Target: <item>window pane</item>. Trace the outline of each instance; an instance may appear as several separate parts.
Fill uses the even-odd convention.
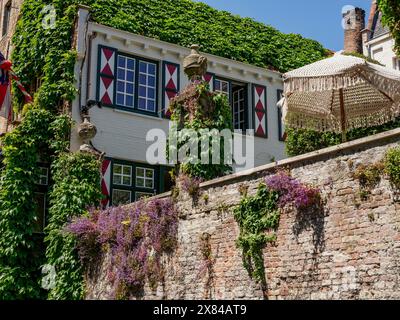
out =
[[[134,72],[132,71],[128,71],[127,74],[127,78],[126,80],[130,82],[134,82]]]
[[[140,62],[139,71],[142,73],[147,73],[147,63],[145,62],[140,61],[142,62]]]
[[[122,166],[117,164],[114,164],[114,165],[113,169],[115,174],[121,174],[122,172]]]
[[[125,105],[124,100],[124,96],[123,94],[119,94],[118,92],[117,97],[117,104],[120,105]]]
[[[153,99],[155,99],[155,90],[153,88],[149,88],[148,91],[148,98]]]
[[[119,56],[118,59],[118,67],[120,67],[125,68],[126,64],[126,60],[125,57],[121,56]]]
[[[118,73],[117,76],[119,80],[125,80],[125,70],[123,69],[118,69]]]
[[[131,175],[131,167],[129,166],[123,166],[123,173],[126,175]]]
[[[149,64],[148,67],[148,73],[151,74],[155,75],[156,71],[156,66],[153,64]]]
[[[142,86],[139,86],[139,97],[146,97],[146,87]]]
[[[146,110],[146,100],[142,98],[139,98],[139,103],[138,108],[144,110]]]
[[[133,95],[134,91],[134,87],[133,84],[129,83],[127,83],[126,88],[126,93],[132,95]]]
[[[135,66],[134,67],[135,61],[134,59],[128,59],[127,62],[127,69],[134,70]]]
[[[155,102],[153,101],[148,101],[147,110],[150,111],[155,112]]]
[[[121,81],[118,81],[117,84],[117,91],[122,92],[126,91],[125,90],[125,83]]]
[[[145,185],[144,178],[141,178],[137,177],[136,180],[136,186],[139,187],[144,187]]]
[[[146,180],[145,183],[145,187],[147,188],[151,188],[152,190],[153,186],[153,180]]]
[[[131,201],[131,193],[130,191],[114,189],[113,192],[112,196],[113,196],[112,202],[113,206],[117,206],[125,204],[129,204]]]
[[[134,105],[133,100],[133,96],[126,96],[126,106],[129,107],[133,107]]]
[[[127,176],[124,176],[123,179],[123,185],[127,186],[131,186],[131,177]]]
[[[144,168],[137,168],[136,171],[136,175],[139,177],[143,177],[145,176],[144,172],[145,172]]]
[[[151,76],[149,76],[148,79],[148,85],[151,87],[155,87],[155,77]]]
[[[154,174],[154,171],[150,169],[151,170],[146,170],[146,177],[149,178],[153,178]]]
[[[147,78],[145,74],[140,74],[139,77],[139,84],[144,85],[148,84],[147,83]]]

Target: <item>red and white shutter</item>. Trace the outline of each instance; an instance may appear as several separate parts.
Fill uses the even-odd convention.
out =
[[[171,114],[170,113],[169,108],[170,100],[175,97],[178,93],[180,89],[180,66],[177,64],[164,61],[163,64],[163,116],[169,118]]]
[[[207,74],[203,75],[203,80],[209,84],[210,91],[214,91],[214,84],[215,74],[211,73],[205,73]]]
[[[109,47],[99,46],[99,60],[98,89],[98,101],[105,105],[114,105],[114,94],[115,74],[116,58],[117,54],[117,50]]]
[[[103,198],[101,202],[103,208],[107,208],[110,204],[110,196],[111,188],[110,190],[111,176],[111,160],[107,159],[105,159],[102,164],[101,175],[101,187]]]
[[[259,137],[264,137],[264,138],[268,137],[267,126],[267,89],[265,86],[253,84],[253,92],[254,114],[254,125],[255,135]]]

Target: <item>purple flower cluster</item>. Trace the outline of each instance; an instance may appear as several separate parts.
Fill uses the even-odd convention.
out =
[[[203,181],[203,179],[196,177],[191,177],[187,175],[182,175],[178,178],[180,178],[181,186],[182,190],[192,196],[196,195],[199,191],[200,189],[200,185]]]
[[[265,180],[266,184],[269,189],[278,193],[279,195],[279,206],[282,208],[288,205],[294,205],[298,209],[303,209],[313,205],[319,202],[320,198],[320,190],[303,184],[297,180],[291,177],[287,174],[282,171],[274,175],[268,176]]]
[[[100,248],[110,251],[111,259],[110,268],[108,272],[109,280],[113,283],[115,291],[115,298],[123,298],[128,296],[130,290],[141,289],[148,279],[150,285],[155,286],[160,278],[162,269],[160,263],[161,253],[175,249],[177,241],[178,216],[173,203],[170,199],[158,199],[147,201],[141,201],[131,206],[116,207],[101,211],[91,210],[89,216],[77,218],[67,227],[67,231],[77,236],[80,256],[84,263],[95,262],[87,258],[94,252],[94,248]]]

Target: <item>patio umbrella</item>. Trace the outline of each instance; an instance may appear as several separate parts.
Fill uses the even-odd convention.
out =
[[[346,131],[356,128],[380,125],[392,120],[400,114],[400,72],[371,63],[361,58],[339,54],[284,74],[284,98],[278,103],[283,109],[283,116],[288,127],[310,129],[321,132],[327,131],[342,133],[342,139],[346,142]]]

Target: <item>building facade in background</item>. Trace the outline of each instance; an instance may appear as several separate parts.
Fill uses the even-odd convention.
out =
[[[362,34],[363,50],[363,54],[379,62],[385,66],[400,71],[400,58],[395,55],[394,48],[395,44],[388,27],[384,26],[382,23],[382,14],[379,10],[376,0],[372,0],[371,8],[367,26],[365,30],[364,29]]]

